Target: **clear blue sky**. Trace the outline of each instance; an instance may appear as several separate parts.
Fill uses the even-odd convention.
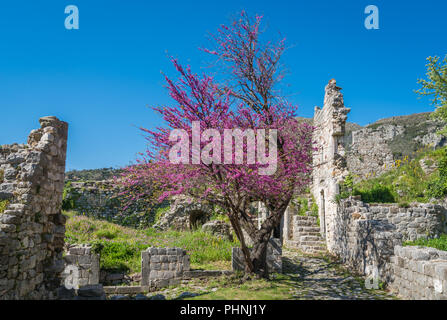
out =
[[[284,81],[289,85],[290,100],[300,106],[300,116],[312,117],[314,105],[322,105],[324,87],[329,79],[336,78],[345,95],[345,104],[352,109],[348,120],[364,125],[381,118],[433,110],[426,99],[418,99],[413,90],[418,88],[416,80],[425,74],[425,58],[430,55],[443,55],[447,53],[447,0],[410,1],[406,0],[341,0],[209,1],[158,1],[112,1],[85,0],[27,1],[1,1],[0,8],[0,144],[23,142],[31,129],[38,127],[37,119],[42,116],[54,115],[70,123],[67,169],[78,169],[123,166],[135,160],[137,153],[145,150],[146,142],[138,129],[139,126],[152,127],[160,123],[160,119],[147,106],[171,103],[165,88],[161,71],[174,76],[173,69],[167,57],[171,54],[198,71],[209,58],[197,49],[207,45],[207,34],[214,31],[238,11],[245,9],[250,13],[263,14],[271,32],[281,31],[293,46],[283,58],[291,73]],[[377,5],[380,11],[380,30],[365,30],[364,25],[364,8],[370,4]],[[80,12],[80,30],[65,30],[65,5],[76,4]]]

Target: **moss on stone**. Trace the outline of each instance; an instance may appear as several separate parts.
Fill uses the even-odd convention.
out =
[[[9,201],[7,200],[1,200],[0,203],[0,214],[1,214],[5,211],[9,204]]]

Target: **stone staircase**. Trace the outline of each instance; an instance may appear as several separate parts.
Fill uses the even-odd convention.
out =
[[[292,248],[298,249],[306,253],[313,254],[320,254],[326,252],[326,244],[323,238],[320,233],[320,228],[317,223],[317,218],[313,216],[308,215],[304,216],[295,215],[293,218],[293,236],[292,240],[286,240],[286,245]]]

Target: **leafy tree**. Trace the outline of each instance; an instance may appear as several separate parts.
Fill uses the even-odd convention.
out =
[[[301,191],[310,180],[312,141],[312,127],[296,120],[296,107],[289,104],[275,89],[282,76],[279,62],[284,48],[284,41],[262,43],[260,37],[260,25],[262,17],[257,16],[252,20],[244,12],[229,26],[222,26],[215,37],[216,49],[205,51],[217,57],[224,67],[227,80],[219,83],[207,75],[199,77],[188,68],[184,68],[173,58],[173,64],[181,76],[177,82],[166,77],[167,87],[176,106],[154,108],[166,121],[168,128],[162,127],[151,130],[142,128],[148,135],[151,147],[138,165],[127,168],[128,174],[124,174],[121,182],[130,192],[138,191],[134,198],[146,196],[145,189],[149,196],[158,195],[159,200],[180,194],[185,194],[199,201],[205,201],[223,208],[240,242],[246,263],[246,271],[267,277],[266,254],[267,245],[274,228],[278,226],[291,198],[296,191]],[[277,144],[277,156],[276,171],[269,175],[260,175],[258,170],[267,167],[257,159],[249,164],[234,164],[206,163],[202,160],[198,164],[172,163],[169,159],[169,151],[177,143],[170,140],[170,129],[184,129],[189,135],[189,144],[193,138],[192,122],[199,122],[200,137],[206,129],[217,130],[223,140],[213,137],[212,141],[223,145],[224,129],[239,128],[244,131],[251,129],[277,130],[277,141],[256,134],[257,141],[265,141],[270,153]],[[259,229],[252,208],[252,203],[262,201],[269,210],[269,215]],[[259,152],[259,146],[245,144],[241,159],[247,159],[249,150]],[[248,249],[243,229],[253,241],[252,251]],[[223,146],[220,151],[210,150],[210,155],[224,157]],[[200,151],[212,142],[201,140]],[[232,159],[236,159],[236,150],[232,147]],[[189,159],[194,159],[193,151],[189,150]]]
[[[426,66],[427,70],[426,73],[427,79],[419,79],[418,82],[422,87],[416,92],[424,96],[432,96],[432,104],[437,107],[432,116],[447,122],[447,54],[442,61],[440,57],[436,56],[427,58],[427,62]],[[447,127],[445,127],[440,132],[440,134],[447,135]]]

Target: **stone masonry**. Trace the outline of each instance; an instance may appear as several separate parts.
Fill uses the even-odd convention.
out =
[[[336,219],[337,205],[334,201],[335,196],[339,193],[339,184],[348,173],[346,165],[344,144],[343,145],[347,113],[351,110],[344,106],[343,94],[340,92],[341,88],[336,85],[336,81],[331,79],[325,89],[324,105],[322,109],[315,107],[315,112],[313,122],[315,127],[313,139],[317,145],[317,149],[313,155],[313,175],[312,192],[319,209],[320,226],[322,235],[326,237],[327,247],[330,252],[334,245],[333,236],[336,227],[335,223]]]
[[[438,250],[433,248],[421,247],[413,247],[409,246],[405,247],[399,246],[394,247],[394,255],[392,259],[392,265],[394,273],[394,280],[391,285],[391,289],[401,297],[406,299],[429,300],[447,300],[447,252]]]
[[[178,281],[182,277],[184,272],[190,270],[190,256],[186,254],[186,250],[179,248],[159,248],[151,247],[141,253],[142,269],[142,275],[141,286],[148,286],[163,287]]]
[[[273,272],[276,273],[282,273],[282,246],[280,238],[271,238],[267,247],[267,268],[269,273]],[[242,271],[245,269],[245,260],[241,248],[237,247],[232,247],[232,270],[235,271],[239,270]]]
[[[100,262],[100,258],[99,254],[95,253],[91,245],[73,245],[68,248],[67,253],[64,257],[65,265],[65,269],[62,275],[62,285],[70,274],[73,280],[73,288],[78,289],[81,287],[88,285],[94,285],[99,284]],[[72,275],[76,273],[76,276]]]
[[[360,274],[371,275],[376,267],[378,270],[380,279],[384,282],[391,282],[393,271],[389,260],[394,255],[394,247],[402,244],[403,241],[414,240],[428,236],[435,237],[447,231],[446,220],[446,210],[442,206],[430,204],[415,204],[408,208],[402,208],[395,204],[370,204],[364,203],[357,197],[351,197],[347,199],[341,200],[337,215],[337,230],[334,240],[335,244],[332,253],[337,254],[342,260]]]
[[[60,283],[60,274],[64,268],[64,263],[62,257],[64,243],[65,219],[61,212],[61,205],[64,180],[68,125],[54,117],[44,117],[39,120],[41,128],[30,132],[27,144],[4,145],[0,147],[0,201],[7,207],[0,215],[0,299],[52,299],[56,297],[56,290]]]

